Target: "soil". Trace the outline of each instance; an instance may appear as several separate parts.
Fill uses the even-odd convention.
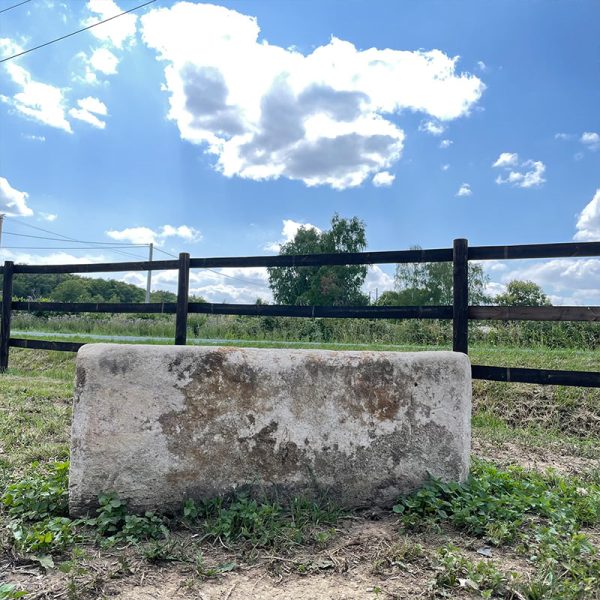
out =
[[[28,590],[27,600],[86,600],[90,599],[143,600],[193,599],[198,600],[343,600],[432,598],[431,586],[436,574],[436,556],[443,545],[454,544],[471,560],[491,560],[503,571],[514,571],[526,578],[530,572],[530,565],[509,547],[491,548],[491,558],[480,554],[481,540],[451,531],[408,535],[400,531],[395,517],[387,511],[376,511],[344,520],[329,541],[316,547],[302,547],[280,556],[261,551],[243,555],[222,547],[200,545],[203,560],[201,569],[191,562],[167,562],[150,563],[131,547],[109,551],[88,547],[69,573],[54,569],[45,572],[32,562],[13,563],[4,577]],[[473,442],[474,454],[503,465],[518,464],[529,469],[544,470],[552,468],[561,473],[581,475],[599,468],[598,460],[574,456],[567,450],[537,448],[514,442],[494,442],[476,438]],[[417,558],[396,560],[397,547],[419,544],[424,551]],[[175,535],[177,543],[190,547],[198,543],[190,533],[180,532]],[[468,589],[452,589],[452,598],[475,598]],[[228,564],[227,572],[216,574],[209,569]],[[591,538],[600,540],[600,531],[589,531]]]

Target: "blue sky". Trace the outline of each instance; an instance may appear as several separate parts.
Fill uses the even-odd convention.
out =
[[[166,253],[190,252],[193,256],[250,255],[273,252],[303,224],[326,229],[333,213],[365,220],[370,250],[450,246],[453,238],[466,236],[473,245],[600,240],[600,40],[597,33],[600,5],[597,1],[334,1],[174,2],[159,0],[145,8],[22,57],[0,64],[0,208],[6,215],[0,260],[63,262],[131,259],[114,249],[16,236],[22,234],[53,237],[30,226],[88,242],[153,243]],[[137,0],[34,1],[0,14],[0,56],[6,57],[137,5]],[[600,260],[565,260],[486,264],[494,293],[515,277],[539,282],[558,304],[600,304]],[[191,288],[213,301],[248,301],[269,296],[264,269],[193,273]],[[393,267],[371,269],[366,288],[381,292],[392,287]],[[156,274],[155,287],[173,289],[175,274]],[[145,256],[145,247],[120,248],[121,252]],[[123,280],[143,284],[143,274],[124,274]],[[0,10],[18,2],[0,0]],[[57,249],[29,250],[38,245]]]

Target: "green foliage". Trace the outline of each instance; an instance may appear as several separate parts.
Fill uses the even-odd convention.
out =
[[[142,516],[129,514],[126,503],[113,493],[106,493],[99,496],[99,507],[95,518],[88,519],[84,522],[95,529],[98,535],[104,538],[106,543],[110,544],[118,542],[124,542],[135,544],[145,540],[165,539],[170,535],[165,520],[149,510]]]
[[[453,265],[449,262],[442,262],[438,263],[405,263],[396,265],[395,282],[396,297],[388,296],[385,301],[394,299],[397,305],[450,305],[453,301]],[[488,303],[490,299],[485,292],[485,288],[489,280],[481,265],[471,262],[468,266],[469,304],[476,305]],[[413,246],[410,250],[421,250],[421,246]]]
[[[9,485],[1,497],[0,501],[10,517],[23,521],[39,521],[55,516],[68,516],[68,476],[69,462],[59,462],[49,466],[47,472],[35,467],[30,475],[19,482]]]
[[[462,587],[480,593],[481,598],[504,597],[510,597],[510,592],[515,575],[511,573],[507,575],[501,572],[493,563],[482,560],[474,562],[463,556],[455,546],[447,546],[440,549],[435,583],[438,588],[449,588]]]
[[[13,282],[13,296],[18,298],[29,299],[36,301],[47,299],[59,302],[143,302],[145,298],[145,290],[134,285],[110,279],[91,278],[68,274],[15,274]],[[176,295],[170,292],[162,291],[157,291],[151,293],[151,302],[176,302]]]
[[[17,590],[15,584],[4,583],[0,583],[0,600],[15,600],[24,597],[29,593],[26,591],[21,591]]]
[[[360,291],[367,274],[367,267],[362,265],[354,266],[290,267],[268,267],[269,281],[276,303],[294,305],[366,305],[369,299]],[[336,214],[331,221],[331,229],[322,232],[311,228],[300,227],[293,240],[281,246],[280,255],[355,252],[364,251],[367,245],[365,224],[357,218],[345,219]]]
[[[74,525],[68,517],[68,462],[60,462],[49,466],[47,471],[35,466],[32,473],[21,481],[8,485],[6,490],[0,498],[0,502],[9,518],[8,528],[12,535],[16,547],[23,552],[36,554],[63,550],[75,540]]]
[[[540,286],[531,281],[512,280],[508,283],[505,293],[496,296],[495,301],[497,304],[505,306],[550,306],[551,304],[548,298]]]
[[[49,517],[38,521],[30,522],[15,520],[8,524],[17,548],[22,552],[38,554],[59,552],[64,550],[76,540],[74,521],[66,517]]]
[[[413,495],[403,498],[394,508],[404,526],[411,528],[441,525],[445,523],[495,544],[516,543],[518,551],[526,555],[536,568],[535,575],[530,583],[523,584],[520,593],[526,598],[571,599],[588,598],[591,591],[600,589],[600,561],[597,551],[587,536],[581,533],[581,527],[600,523],[600,485],[560,477],[554,474],[543,475],[514,467],[502,470],[488,463],[477,461],[467,482],[462,484],[433,481]],[[498,594],[509,579],[478,565],[473,568],[462,558],[452,552],[442,555],[442,570],[438,578],[438,585],[455,587],[460,578],[473,581],[479,590],[491,590],[488,595]]]
[[[191,500],[185,502],[183,514],[185,520],[192,524],[199,524],[204,532],[206,539],[219,540],[227,544],[238,542],[249,542],[255,547],[286,546],[293,543],[300,543],[316,540],[316,527],[334,524],[341,516],[340,510],[329,505],[323,505],[309,500],[296,498],[291,503],[289,507],[285,509],[277,503],[267,502],[259,502],[244,495],[239,495],[230,500],[216,498],[198,505]]]

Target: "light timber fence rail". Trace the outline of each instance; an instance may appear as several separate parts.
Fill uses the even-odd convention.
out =
[[[239,257],[192,258],[186,253],[180,254],[178,260],[58,265],[19,265],[7,260],[1,270],[3,277],[0,341],[0,370],[7,369],[10,347],[67,351],[76,351],[84,344],[80,343],[10,338],[11,312],[26,310],[78,313],[163,313],[176,315],[175,345],[186,345],[188,313],[315,318],[416,319],[445,319],[453,321],[453,351],[468,353],[468,320],[600,321],[600,306],[544,306],[540,307],[468,306],[468,264],[470,260],[505,260],[600,256],[600,242],[568,243],[469,247],[467,239],[455,239],[452,248],[375,252]],[[189,303],[189,272],[193,268],[264,267],[314,267],[330,265],[358,265],[425,262],[453,262],[453,304],[448,306],[307,306]],[[178,270],[177,303],[77,303],[12,301],[13,274],[101,273],[152,270]],[[500,381],[593,387],[600,387],[600,372],[552,370],[472,365],[472,378]]]

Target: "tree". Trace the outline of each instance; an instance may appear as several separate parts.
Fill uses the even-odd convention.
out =
[[[301,305],[363,305],[368,303],[368,297],[360,290],[367,275],[367,267],[362,265],[354,266],[290,267],[268,267],[269,282],[275,301],[280,304]],[[364,251],[367,245],[364,222],[355,217],[346,220],[335,213],[331,221],[331,229],[323,231],[301,227],[291,241],[281,246],[279,255],[356,252]]]
[[[509,306],[549,306],[552,304],[541,287],[532,281],[514,280],[507,284],[506,292],[497,296],[495,300],[498,305]]]
[[[453,303],[453,265],[449,262],[441,262],[437,263],[413,263],[397,264],[395,278],[395,288],[399,305],[449,305]],[[469,303],[474,305],[487,303],[489,299],[485,292],[485,288],[489,280],[481,265],[469,262],[468,270]],[[412,246],[411,250],[420,250],[420,246]]]

